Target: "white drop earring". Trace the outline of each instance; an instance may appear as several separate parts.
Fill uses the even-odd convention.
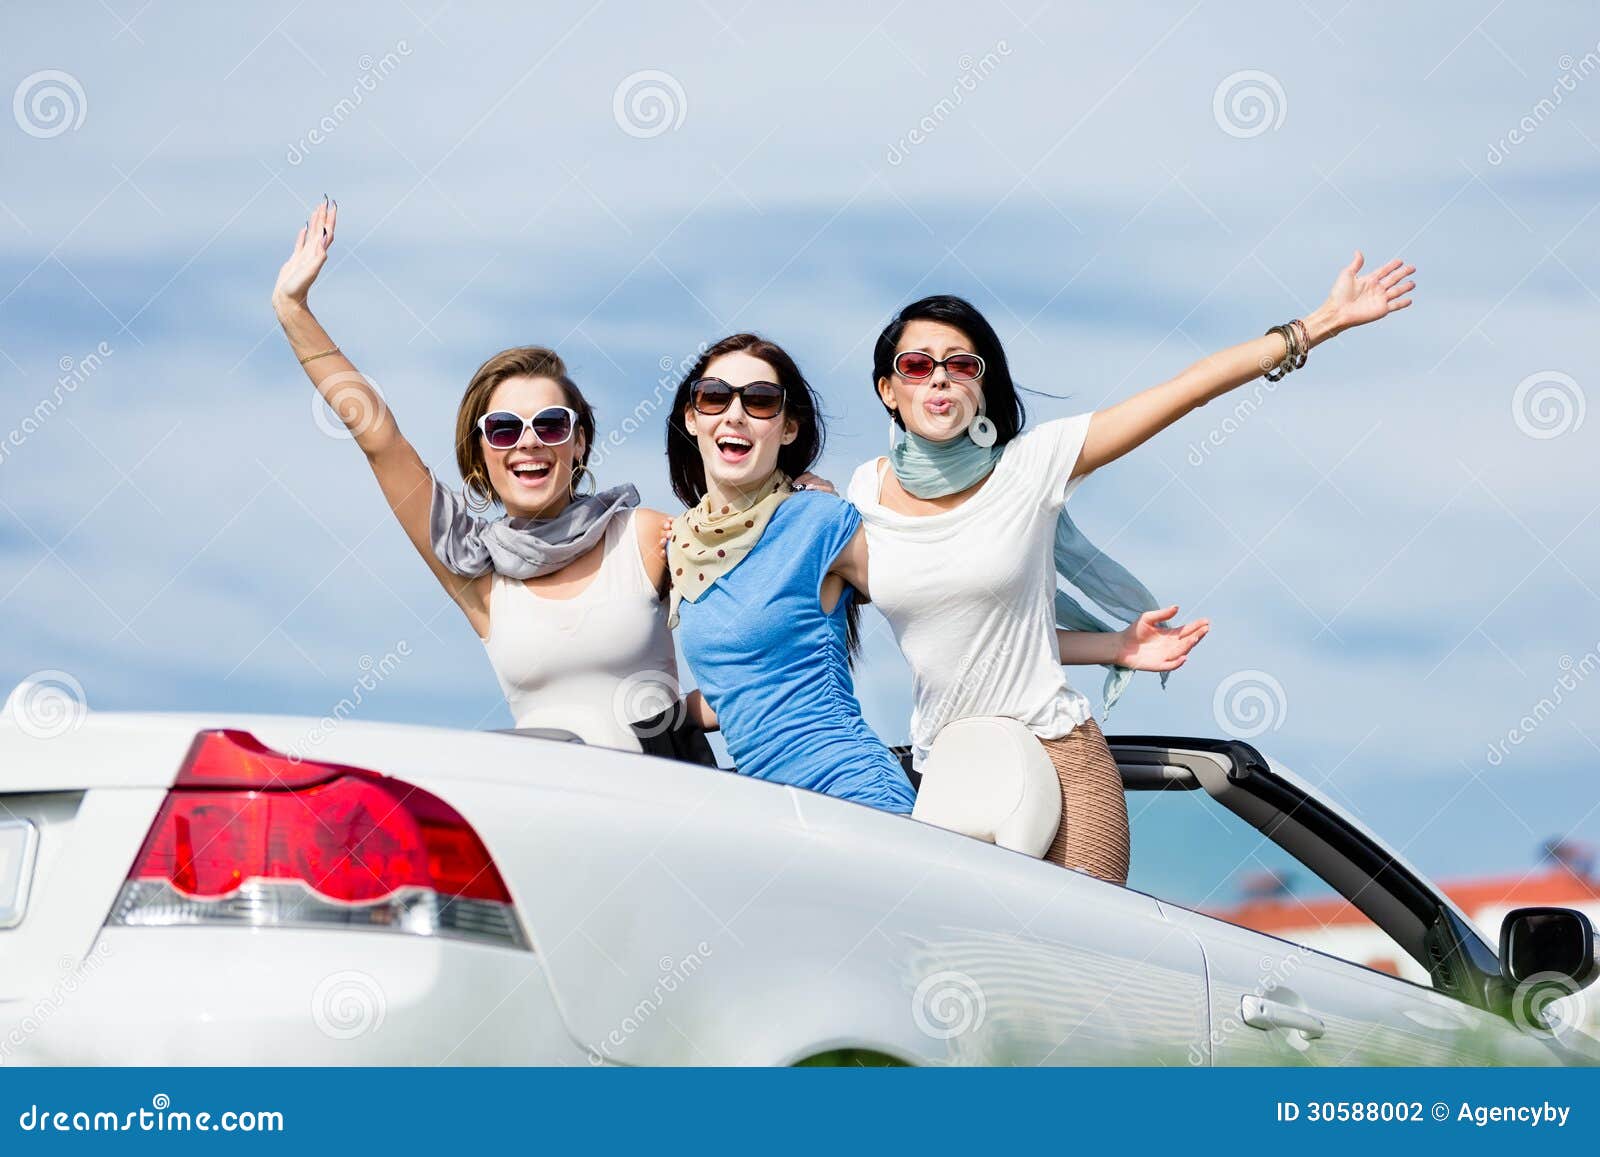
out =
[[[892,410],[889,419],[889,447],[891,455],[896,448],[897,444],[897,433],[898,425]]]
[[[984,402],[980,400],[978,413],[969,426],[967,433],[971,441],[978,446],[985,449],[992,448],[997,440],[997,430],[993,422],[986,416]]]

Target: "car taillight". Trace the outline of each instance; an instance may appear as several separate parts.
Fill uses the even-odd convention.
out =
[[[355,767],[298,760],[268,749],[246,732],[219,730],[199,734],[135,861],[107,923],[115,925],[178,925],[219,924],[365,928],[468,939],[519,948],[529,948],[502,877],[475,831],[449,804],[420,788]]]

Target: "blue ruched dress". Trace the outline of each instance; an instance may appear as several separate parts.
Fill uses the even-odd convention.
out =
[[[915,795],[897,759],[864,721],[847,661],[846,624],[848,602],[856,593],[848,585],[831,615],[821,609],[820,590],[824,577],[861,523],[855,507],[831,494],[803,490],[778,505],[755,548],[695,602],[683,601],[679,608],[679,639],[699,686],[715,713],[737,772],[901,813],[910,813]]]

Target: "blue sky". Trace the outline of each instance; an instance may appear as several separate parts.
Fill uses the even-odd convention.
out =
[[[479,644],[409,549],[353,444],[327,436],[267,306],[272,279],[309,207],[326,191],[341,201],[341,237],[312,304],[430,462],[445,466],[459,391],[484,356],[515,343],[556,345],[607,422],[620,424],[699,343],[752,327],[788,345],[823,394],[834,424],[824,471],[839,481],[884,444],[884,418],[869,389],[870,340],[896,306],[930,291],[965,293],[992,317],[1011,354],[1037,420],[1095,408],[1168,377],[1196,358],[1315,306],[1354,247],[1419,266],[1415,308],[1325,346],[1279,387],[1214,402],[1080,488],[1073,511],[1086,531],[1214,632],[1165,693],[1142,678],[1112,716],[1109,731],[1217,735],[1219,687],[1269,686],[1272,725],[1253,742],[1317,781],[1435,875],[1526,869],[1546,835],[1600,839],[1600,680],[1578,675],[1600,647],[1593,390],[1600,258],[1600,24],[1583,4],[1541,6],[1539,20],[1498,4],[872,5],[639,4],[255,6],[248,12],[109,0],[1,16],[11,119],[0,123],[0,438],[19,433],[0,458],[0,684],[49,668],[71,672],[95,709],[234,709],[326,714],[372,662],[406,643],[406,659],[362,704],[361,717],[485,728],[509,721]],[[881,735],[905,738],[906,671],[872,612],[860,696]],[[636,481],[649,502],[669,503],[658,417],[605,461],[602,482]],[[1529,729],[1518,723],[1565,675],[1576,685]],[[627,103],[641,86],[664,94],[665,122]],[[93,354],[99,363],[68,391],[57,380]],[[1514,728],[1528,733],[1497,760],[1489,751]]]

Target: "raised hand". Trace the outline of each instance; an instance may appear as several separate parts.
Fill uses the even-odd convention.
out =
[[[1374,272],[1363,276],[1360,271],[1364,261],[1364,255],[1357,249],[1351,263],[1339,272],[1325,305],[1336,329],[1341,330],[1372,322],[1409,306],[1413,302],[1409,295],[1415,287],[1415,281],[1407,280],[1416,268],[1396,258]]]
[[[1136,670],[1161,672],[1175,670],[1186,662],[1188,654],[1209,633],[1209,620],[1203,619],[1177,627],[1170,628],[1160,625],[1176,615],[1179,608],[1175,605],[1145,613],[1119,633],[1118,665]]]
[[[293,252],[281,268],[273,292],[274,305],[290,304],[304,305],[310,288],[326,261],[327,251],[333,242],[337,215],[337,203],[324,199],[297,235]]]

